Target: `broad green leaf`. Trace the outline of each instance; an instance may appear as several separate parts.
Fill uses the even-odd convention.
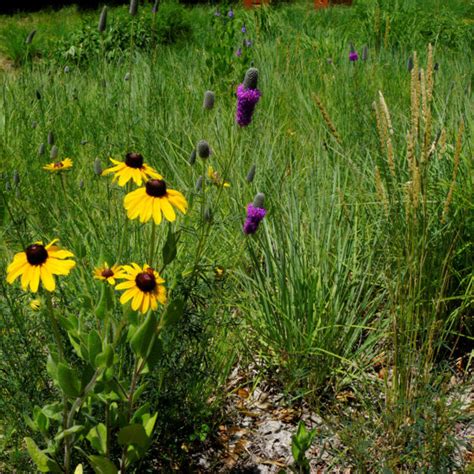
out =
[[[142,357],[146,357],[150,344],[152,338],[155,332],[157,325],[156,316],[154,312],[150,311],[147,316],[144,322],[140,326],[133,336],[130,342],[131,347],[134,352],[138,355]]]
[[[143,417],[143,425],[146,433],[149,439],[151,439],[151,438],[156,421],[157,420],[158,412],[154,412],[156,413],[152,416],[148,415]]]
[[[172,262],[175,258],[177,254],[177,241],[176,236],[171,229],[171,227],[169,227],[167,238],[163,248],[162,253],[163,262],[165,266]]]
[[[169,304],[167,308],[163,319],[164,323],[164,326],[174,325],[181,317],[183,315],[185,306],[185,301],[181,298],[176,298]]]
[[[58,364],[57,376],[57,380],[60,387],[67,396],[74,397],[78,397],[81,392],[81,386],[79,378],[74,370],[62,362]]]
[[[81,425],[75,425],[57,434],[54,439],[57,441],[59,441],[65,437],[74,434],[83,430],[85,426]]]
[[[92,447],[101,454],[105,454],[107,447],[107,432],[106,427],[103,423],[99,423],[99,424],[92,428],[87,435],[86,438],[91,444]]]
[[[107,344],[102,352],[96,356],[95,360],[95,364],[97,368],[106,368],[112,366],[113,362],[114,354],[113,348],[111,344]]]
[[[88,336],[88,345],[89,359],[94,366],[96,358],[102,351],[102,342],[101,338],[96,330],[92,330]]]
[[[135,445],[141,448],[145,448],[148,443],[148,437],[144,428],[141,424],[131,424],[121,429],[118,435],[118,443],[122,445]]]
[[[57,463],[46,455],[43,451],[41,451],[33,440],[33,439],[26,437],[24,438],[26,445],[27,451],[40,472],[61,472],[61,469]]]
[[[163,347],[161,339],[157,336],[149,352],[147,360],[148,367],[151,369],[156,366],[157,363],[162,359],[163,355]]]
[[[89,455],[88,458],[96,474],[118,474],[118,471],[115,465],[107,458],[101,456],[93,455]]]

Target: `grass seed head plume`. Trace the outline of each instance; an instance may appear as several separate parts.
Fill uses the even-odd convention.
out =
[[[200,140],[197,144],[196,148],[198,156],[202,159],[205,159],[209,158],[211,152],[210,149],[208,142],[205,140]]]
[[[99,33],[103,33],[106,29],[107,19],[107,6],[104,6],[102,10],[99,18],[98,29]]]
[[[244,89],[257,89],[258,77],[258,69],[254,68],[249,68],[246,73],[245,76],[243,83]]]
[[[339,144],[341,143],[341,139],[339,134],[337,130],[321,100],[317,95],[313,94],[313,99],[315,100],[316,104],[322,115],[324,120],[330,131],[333,136]]]
[[[209,91],[209,90],[205,92],[204,97],[203,104],[203,108],[207,110],[211,110],[214,106],[215,100],[215,95],[213,91]]]
[[[250,169],[246,177],[246,181],[249,183],[252,183],[254,179],[256,171],[256,166],[257,165],[253,164]]]
[[[26,39],[25,40],[25,44],[29,45],[30,44],[31,44],[36,33],[36,30],[32,30],[28,35]]]

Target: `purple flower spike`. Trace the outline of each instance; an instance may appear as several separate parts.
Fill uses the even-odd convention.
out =
[[[237,89],[237,105],[236,120],[238,124],[242,127],[249,125],[251,122],[253,113],[256,105],[259,100],[261,93],[258,89],[245,89],[244,85],[240,84]]]
[[[248,39],[246,39],[245,42],[245,46],[247,47],[251,47],[252,45],[252,41]]]
[[[355,50],[354,52],[350,52],[349,55],[349,60],[352,62],[354,62],[358,60],[358,54]]]
[[[242,49],[240,48],[238,48],[235,53],[236,56],[239,57],[242,55]]]
[[[253,234],[257,231],[259,224],[265,216],[267,211],[263,208],[256,207],[251,203],[247,205],[247,215],[246,220],[243,227],[243,231],[246,235]]]
[[[228,17],[232,19],[233,17],[234,19],[234,13],[232,9],[230,11],[229,9],[228,16]]]
[[[244,24],[241,29],[241,31],[244,35],[247,31],[245,24]]]

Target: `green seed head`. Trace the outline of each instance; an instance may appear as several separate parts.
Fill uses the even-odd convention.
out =
[[[245,76],[243,83],[245,89],[257,89],[258,77],[258,69],[254,68],[249,68],[246,73]]]
[[[264,208],[264,201],[265,197],[264,193],[257,193],[254,199],[253,203],[254,207],[259,208]]]

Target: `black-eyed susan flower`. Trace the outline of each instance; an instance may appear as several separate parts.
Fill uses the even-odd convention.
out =
[[[160,224],[162,220],[162,213],[169,222],[175,221],[176,215],[173,207],[177,208],[181,213],[185,214],[187,210],[188,204],[184,196],[179,192],[168,188],[164,180],[160,179],[153,179],[148,181],[144,187],[135,190],[126,195],[124,199],[124,206],[127,211],[127,216],[131,219],[139,218],[142,223],[146,222],[153,218],[156,224]]]
[[[51,291],[55,291],[56,285],[53,275],[68,275],[71,269],[76,265],[75,261],[66,259],[74,256],[70,251],[60,249],[54,244],[60,239],[55,239],[45,247],[42,242],[36,242],[25,249],[25,251],[18,253],[14,256],[13,262],[7,267],[7,281],[10,285],[21,275],[21,283],[23,290],[27,290],[28,285],[33,293],[37,293],[40,281],[46,290]]]
[[[208,166],[208,178],[210,179],[211,183],[219,187],[230,187],[230,183],[221,178],[218,172],[214,170],[212,166]]]
[[[164,305],[166,302],[166,289],[162,284],[166,281],[159,276],[158,272],[146,264],[142,268],[136,263],[122,266],[123,274],[120,278],[127,280],[116,285],[116,290],[125,290],[120,299],[120,304],[125,304],[131,300],[131,306],[134,311],[139,311],[144,314],[150,309],[156,310],[158,306],[158,302]]]
[[[43,169],[51,172],[57,172],[64,171],[68,169],[72,168],[73,164],[72,160],[69,158],[63,159],[65,160],[50,163],[44,166],[43,165]]]
[[[94,269],[94,278],[100,280],[105,281],[112,285],[116,285],[116,278],[122,278],[123,274],[120,265],[114,265],[110,268],[106,261],[103,265]]]
[[[119,186],[125,186],[126,183],[132,179],[139,186],[149,178],[162,179],[162,176],[151,167],[145,164],[142,154],[136,153],[127,153],[124,163],[110,158],[111,162],[116,165],[101,172],[103,176],[112,173],[114,173],[113,181],[118,180]]]

